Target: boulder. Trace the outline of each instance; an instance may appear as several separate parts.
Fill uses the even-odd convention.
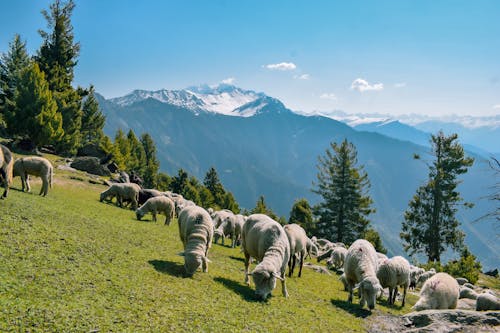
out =
[[[463,286],[474,290],[475,288],[476,287],[472,284],[467,282],[467,284],[466,282]]]
[[[99,163],[99,159],[96,157],[85,156],[87,157],[76,157],[70,165],[73,168],[78,170],[87,172],[91,174],[102,176],[109,176],[110,174],[109,170],[103,166]]]
[[[457,281],[459,285],[464,285],[464,284],[469,282],[466,278],[460,277],[455,279],[457,280]]]
[[[98,144],[90,143],[89,143],[79,149],[77,153],[77,156],[90,156],[99,158],[101,160],[107,156],[106,152],[100,148]]]
[[[500,299],[499,299],[495,296],[487,292],[486,292],[479,294],[476,303],[476,310],[478,311],[499,310],[500,310]]]
[[[473,299],[473,300],[477,299],[478,295],[475,291],[467,287],[463,286],[460,287],[460,292],[459,299],[467,298],[468,299]]]

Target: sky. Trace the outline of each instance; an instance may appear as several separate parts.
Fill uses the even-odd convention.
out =
[[[93,84],[98,92],[108,98],[122,96],[134,90],[182,89],[193,85],[227,83],[278,98],[290,109],[307,113],[319,111],[342,110],[347,113],[420,114],[435,116],[455,114],[462,115],[489,116],[500,115],[500,1],[489,0],[397,0],[305,1],[233,0],[171,0],[132,1],[128,0],[77,0],[72,19],[75,38],[81,45],[74,84],[86,87]],[[47,24],[41,13],[42,9],[48,9],[51,1],[41,0],[0,0],[0,53],[5,53],[16,32],[26,41],[29,53],[34,55],[42,42],[37,30],[47,30]]]

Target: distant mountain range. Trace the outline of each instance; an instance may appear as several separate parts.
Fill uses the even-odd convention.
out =
[[[267,204],[280,215],[288,216],[294,200],[304,197],[314,204],[320,199],[310,192],[317,173],[317,158],[325,152],[331,142],[338,142],[346,138],[355,144],[358,150],[358,159],[368,173],[372,186],[370,191],[377,211],[371,218],[375,227],[381,234],[384,242],[392,254],[403,253],[399,234],[404,211],[417,188],[427,178],[427,167],[421,162],[412,159],[414,152],[424,156],[429,152],[424,145],[428,136],[425,132],[399,122],[363,124],[368,127],[353,128],[342,122],[323,116],[305,116],[289,110],[279,100],[262,94],[228,85],[193,87],[177,91],[162,90],[153,92],[137,90],[125,96],[107,100],[99,96],[100,105],[107,118],[104,132],[113,137],[118,127],[127,130],[131,128],[138,134],[148,131],[155,140],[162,169],[173,176],[180,167],[201,180],[212,165],[216,168],[225,187],[232,191],[241,206],[248,208],[254,207],[259,195],[264,195]],[[499,266],[498,255],[500,249],[491,222],[471,223],[474,219],[495,208],[492,203],[480,198],[488,194],[491,178],[486,159],[475,153],[476,163],[465,177],[460,189],[465,199],[477,203],[473,210],[460,212],[467,243],[487,267]]]

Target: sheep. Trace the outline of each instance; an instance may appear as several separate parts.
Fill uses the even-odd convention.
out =
[[[430,278],[436,274],[435,270],[433,269],[430,270],[425,272],[420,275],[417,281],[416,286],[420,288],[421,287],[422,287],[425,282]]]
[[[247,217],[243,215],[239,214],[235,215],[236,219],[235,220],[235,238],[237,243],[240,244],[241,240],[241,235],[243,226],[247,219]]]
[[[360,302],[361,308],[367,303],[370,310],[375,309],[376,298],[377,294],[382,288],[376,275],[378,267],[376,251],[371,243],[363,239],[358,239],[350,246],[347,252],[344,264],[344,270],[348,286],[349,293],[348,302],[352,303],[353,297],[353,290],[356,284],[359,283],[359,292],[361,297]]]
[[[432,309],[455,309],[459,298],[460,290],[459,286],[455,278],[446,273],[440,272],[429,278],[424,284],[420,293],[420,297],[416,304],[411,308],[417,311]]]
[[[383,253],[377,252],[376,253],[377,257],[380,259],[388,259],[387,255]]]
[[[196,205],[193,201],[185,199],[181,196],[177,196],[176,198],[175,196],[171,198],[174,202],[175,206],[175,212],[179,217],[180,212],[185,208],[189,206],[196,206]]]
[[[339,277],[339,279],[343,285],[344,287],[344,291],[348,291],[348,284],[346,278],[345,273],[342,273]]]
[[[266,300],[276,285],[276,279],[281,280],[283,296],[288,297],[288,293],[285,280],[285,272],[290,256],[290,245],[286,233],[281,225],[266,215],[262,214],[254,214],[249,216],[243,227],[242,236],[242,247],[245,258],[245,283],[249,286],[249,276],[251,275],[256,287],[256,296],[262,300]],[[251,273],[248,272],[249,268],[250,256],[260,262]]]
[[[174,216],[174,210],[175,210],[173,201],[165,196],[155,196],[157,197],[152,197],[146,201],[143,205],[136,210],[136,216],[138,220],[141,220],[144,215],[148,213],[152,213],[153,221],[157,221],[156,217],[157,213],[163,213],[166,217],[165,221],[165,225],[169,225]]]
[[[139,205],[143,205],[147,200],[153,197],[162,196],[164,196],[163,192],[161,192],[155,189],[143,189],[141,188],[139,192],[138,199],[138,203]]]
[[[499,299],[494,295],[487,292],[485,292],[478,295],[476,303],[476,311],[498,310],[500,310],[500,299]]]
[[[296,224],[288,224],[283,226],[290,244],[290,253],[291,257],[288,264],[289,270],[289,276],[290,278],[293,274],[297,259],[296,255],[300,256],[299,257],[299,270],[298,277],[301,277],[301,274],[304,262],[304,258],[307,252],[307,242],[308,238],[304,229],[300,225]]]
[[[210,216],[205,209],[198,206],[186,206],[180,213],[178,219],[179,233],[184,249],[184,256],[185,262],[184,267],[187,276],[193,276],[197,269],[201,266],[203,272],[208,272],[208,263],[209,261],[207,257],[211,244],[213,236],[213,224]]]
[[[408,261],[401,256],[396,256],[385,260],[379,267],[377,273],[377,277],[380,283],[383,288],[389,288],[389,293],[388,304],[394,304],[396,299],[397,291],[397,286],[402,286],[404,291],[403,292],[402,306],[404,307],[407,290],[409,286],[410,282],[410,265]]]
[[[347,253],[347,249],[342,247],[335,247],[332,252],[331,256],[331,260],[332,266],[336,269],[343,267],[345,259]]]
[[[9,191],[9,187],[12,182],[13,174],[13,158],[12,154],[8,148],[0,144],[0,178],[2,179],[4,188],[4,192],[1,198],[6,198]]]
[[[409,289],[414,290],[417,284],[417,282],[419,278],[425,271],[424,269],[416,266],[411,265],[410,268],[410,282]]]
[[[48,188],[52,186],[53,168],[51,163],[46,159],[42,157],[34,156],[30,156],[17,159],[14,163],[13,168],[13,177],[20,176],[22,184],[22,192],[26,188],[27,192],[30,192],[29,175],[37,176],[42,179],[42,187],[39,194],[40,195],[46,196],[48,192]]]
[[[234,248],[236,245],[236,216],[232,212],[224,215],[220,223],[214,232],[214,243],[217,243],[219,238],[221,238],[222,245],[224,245],[226,236],[231,236],[231,248]]]
[[[311,258],[311,256],[313,256],[317,257],[318,255],[318,248],[314,242],[310,239],[308,237],[306,248],[307,252],[306,259],[307,257]]]
[[[132,183],[114,183],[105,191],[101,192],[100,197],[100,201],[102,202],[105,200],[112,200],[115,196],[117,199],[117,204],[121,207],[123,207],[123,202],[128,200],[132,202],[132,208],[137,209],[138,197],[140,189],[139,185]]]

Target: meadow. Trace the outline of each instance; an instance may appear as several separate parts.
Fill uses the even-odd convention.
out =
[[[42,332],[54,331],[75,332],[201,331],[296,332],[362,332],[371,316],[382,314],[403,314],[408,312],[418,297],[409,295],[406,307],[386,305],[386,300],[379,300],[376,309],[371,313],[355,304],[347,304],[347,296],[336,274],[325,275],[304,267],[302,277],[286,278],[290,296],[287,300],[282,296],[279,281],[271,299],[265,302],[255,301],[253,284],[249,287],[244,284],[243,255],[238,248],[214,244],[209,252],[209,273],[196,273],[193,278],[183,278],[183,257],[178,254],[182,251],[176,219],[168,226],[152,221],[148,214],[143,221],[136,221],[133,211],[119,208],[112,204],[100,203],[98,199],[105,186],[90,183],[87,174],[56,170],[54,184],[47,197],[37,196],[42,183],[36,178],[32,181],[32,194],[20,192],[20,179],[16,178],[8,198],[0,202],[0,331],[19,331]]]

